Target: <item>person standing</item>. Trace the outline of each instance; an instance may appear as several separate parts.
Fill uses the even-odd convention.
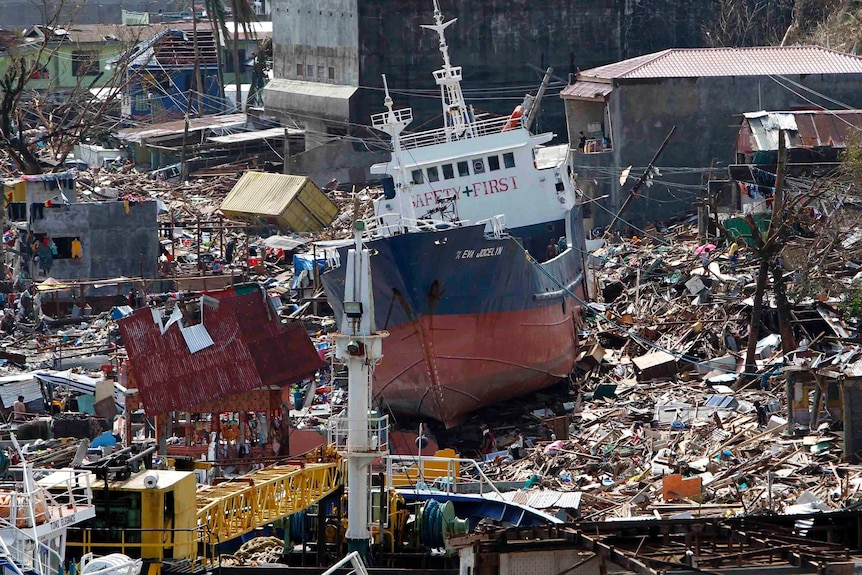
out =
[[[730,247],[728,252],[730,264],[730,272],[735,273],[738,262],[738,253],[739,247],[737,242],[733,242]]]
[[[24,402],[24,395],[19,395],[16,402],[13,405],[14,418],[13,418],[15,422],[22,422],[27,420],[27,408]]]
[[[586,148],[587,138],[583,131],[580,131],[579,134],[578,150],[581,152],[585,152]]]
[[[481,425],[482,433],[482,440],[480,448],[480,455],[484,456],[491,453],[498,451],[497,443],[495,437],[486,424]]]

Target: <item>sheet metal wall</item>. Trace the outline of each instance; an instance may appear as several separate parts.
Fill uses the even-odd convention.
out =
[[[118,322],[145,411],[150,416],[177,410],[186,410],[203,403],[221,399],[231,395],[269,385],[290,385],[309,377],[323,364],[302,323],[282,324],[266,302],[259,287],[252,292],[237,295],[233,289],[207,294],[220,300],[218,308],[205,307],[203,321],[215,344],[192,355],[177,325],[173,325],[162,335],[148,308],[140,309]]]

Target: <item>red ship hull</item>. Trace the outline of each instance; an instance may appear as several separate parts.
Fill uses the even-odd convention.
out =
[[[477,409],[548,387],[568,376],[573,367],[578,346],[577,327],[581,307],[569,297],[565,303],[541,308],[494,313],[435,316],[422,316],[412,323],[402,324],[390,329],[390,336],[384,341],[384,357],[374,371],[374,394],[384,398],[384,404],[394,412],[414,414],[442,421],[447,428],[460,424],[467,415]]]

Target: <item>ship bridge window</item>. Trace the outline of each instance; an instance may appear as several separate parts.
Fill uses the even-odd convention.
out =
[[[423,171],[420,169],[415,169],[417,170],[412,170],[411,174],[412,178],[412,184],[420,184],[424,183]]]
[[[459,176],[464,177],[470,175],[469,166],[468,162],[464,161],[459,161],[457,165]]]
[[[503,159],[505,168],[515,168],[515,163],[514,154],[511,152],[503,154]]]
[[[454,170],[452,164],[445,164],[441,166],[444,179],[448,180],[454,178]]]
[[[439,174],[437,166],[427,167],[427,177],[429,182],[435,182],[439,181]]]
[[[479,158],[472,161],[473,166],[473,170],[475,174],[480,174],[485,172],[485,166],[483,158]]]
[[[500,169],[500,163],[499,156],[495,155],[487,157],[489,171],[496,171]]]

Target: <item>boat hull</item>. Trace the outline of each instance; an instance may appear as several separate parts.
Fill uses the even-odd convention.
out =
[[[474,410],[552,385],[572,372],[577,348],[583,286],[583,262],[579,245],[541,265],[527,257],[519,239],[486,237],[482,225],[458,228],[373,239],[366,244],[373,252],[371,259],[374,306],[377,328],[391,333],[383,343],[383,358],[375,369],[373,393],[382,406],[395,414],[433,418],[452,428]],[[344,293],[344,265],[326,272],[322,277],[329,301],[340,320]],[[562,220],[553,224],[554,229],[566,228]],[[347,247],[339,253],[344,259]]]

